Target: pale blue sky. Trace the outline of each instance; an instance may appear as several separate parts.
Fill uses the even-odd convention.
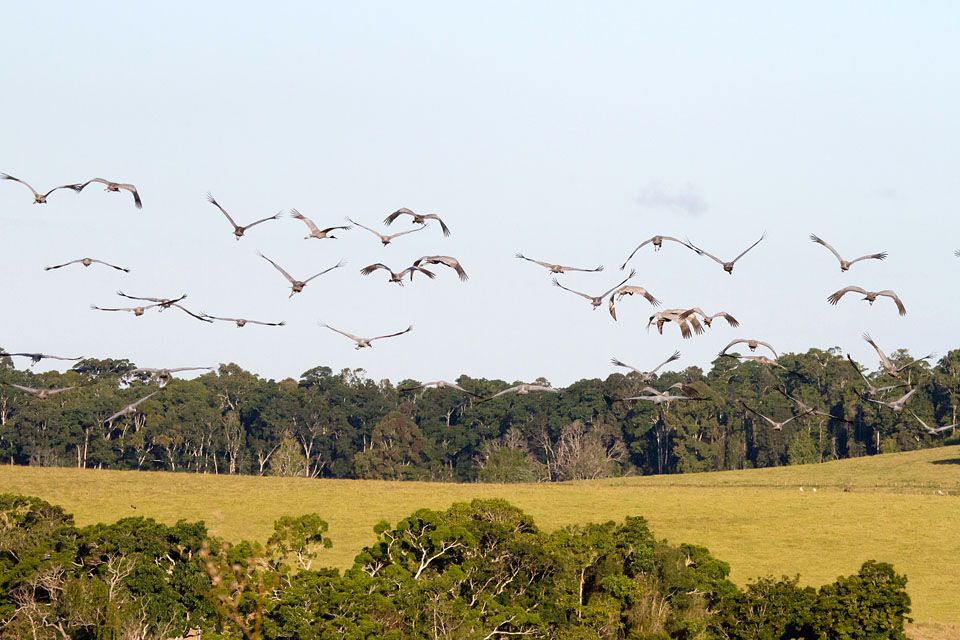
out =
[[[641,366],[656,364],[677,347],[684,353],[677,366],[704,365],[734,336],[768,339],[782,352],[839,346],[873,366],[876,360],[859,336],[868,330],[888,351],[903,345],[920,354],[960,346],[954,330],[960,305],[951,291],[960,269],[956,188],[960,143],[960,8],[951,3],[649,3],[495,2],[469,7],[456,3],[301,3],[254,9],[235,3],[170,2],[153,8],[122,3],[18,3],[6,8],[0,28],[2,111],[0,169],[43,188],[98,176],[137,183],[146,205],[138,213],[127,195],[57,192],[46,206],[33,206],[25,188],[0,183],[0,286],[4,293],[0,345],[10,349],[130,359],[144,366],[184,366],[233,361],[268,378],[295,377],[311,366],[362,367],[374,378],[452,378],[461,373],[512,380],[544,376],[558,385],[611,372],[611,355]],[[766,230],[769,236],[727,276],[718,265],[676,246],[634,258],[640,283],[670,307],[695,306],[734,313],[743,327],[716,326],[704,336],[682,341],[673,326],[662,336],[643,330],[652,309],[642,300],[624,300],[619,322],[551,284],[547,272],[513,258],[514,253],[582,266],[607,265],[604,273],[564,277],[567,286],[597,293],[618,282],[618,266],[637,242],[656,233],[686,236],[722,257],[732,257]],[[288,219],[257,226],[240,243],[204,196],[208,189],[243,222],[295,207],[322,224],[339,224],[346,214],[372,227],[399,206],[440,213],[454,232],[449,239],[433,228],[384,247],[359,228],[334,241],[304,241],[302,224]],[[89,311],[90,303],[118,307],[117,288],[136,295],[189,294],[189,307],[209,313],[288,321],[286,328],[207,326],[174,312],[138,317]],[[357,270],[377,260],[399,268],[420,255],[435,253],[460,257],[472,279],[464,285],[443,268],[437,280],[398,289],[380,273],[364,279]],[[847,284],[899,290],[909,311],[905,319],[884,299],[871,308],[851,297],[830,308],[825,296]],[[290,301],[286,282],[256,254],[261,250],[299,277],[346,259],[350,265],[315,281]],[[415,325],[413,333],[359,352],[346,340],[317,326],[318,319],[368,336]],[[891,257],[840,273],[834,257],[806,238],[814,231],[849,257],[886,249]],[[86,255],[130,266],[130,275],[93,268],[44,272],[42,267]]]

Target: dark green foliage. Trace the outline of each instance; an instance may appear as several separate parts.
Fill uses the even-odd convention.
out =
[[[823,586],[818,591],[810,587],[799,588],[797,578],[776,581],[769,578],[759,580],[731,598],[715,622],[715,627],[725,639],[738,640],[905,640],[904,625],[910,610],[910,599],[905,590],[907,579],[903,576],[897,575],[890,564],[867,561],[854,576],[839,577],[836,582]]]
[[[139,517],[77,529],[68,514],[38,499],[4,495],[0,499],[3,594],[0,598],[0,637],[75,640],[167,639],[196,627],[205,637],[224,640],[419,639],[446,638],[468,640],[520,637],[578,640],[708,640],[712,638],[739,640],[904,639],[903,626],[911,604],[904,590],[906,580],[885,563],[866,562],[860,572],[817,590],[797,587],[797,579],[759,580],[740,592],[727,578],[730,568],[702,547],[656,541],[643,518],[567,527],[546,535],[529,517],[502,499],[455,504],[445,511],[422,509],[394,525],[377,524],[375,543],[361,551],[349,571],[308,568],[318,551],[330,545],[325,522],[316,513],[280,519],[266,545],[247,541],[232,545],[208,536],[202,523],[161,524]]]
[[[856,575],[840,578],[835,582],[820,589],[814,624],[823,638],[827,634],[839,640],[865,640],[877,638],[896,640],[905,640],[904,622],[910,610],[910,599],[905,590],[907,577],[896,574],[892,566],[886,563],[867,561]]]
[[[798,464],[937,445],[958,434],[928,435],[909,412],[914,411],[931,425],[952,422],[960,391],[960,350],[949,353],[934,367],[920,362],[908,374],[918,390],[905,412],[897,413],[861,398],[865,384],[839,350],[812,349],[804,354],[784,354],[780,360],[787,370],[719,357],[707,374],[696,368],[661,374],[651,383],[662,390],[677,382],[701,399],[660,409],[644,402],[624,403],[615,400],[639,393],[646,384],[635,373],[576,381],[559,394],[508,395],[483,403],[451,388],[397,391],[389,382],[375,383],[356,369],[333,373],[327,366],[310,369],[297,380],[266,381],[230,363],[192,380],[173,380],[135,416],[104,424],[103,420],[125,404],[156,388],[147,378],[121,378],[135,365],[124,360],[84,360],[65,373],[22,371],[0,362],[0,454],[4,462],[36,465],[284,475],[507,482],[559,481],[635,473],[676,473]],[[741,402],[779,422],[799,413],[799,408],[780,391],[833,416],[808,415],[790,422],[779,432],[745,410]],[[4,382],[40,386],[81,385],[81,389],[41,401],[13,389]],[[489,396],[512,383],[460,376],[458,384],[480,395]],[[886,374],[870,376],[877,387],[899,382]],[[890,357],[901,363],[908,356],[899,350]],[[896,398],[901,388],[884,393],[882,399]],[[410,389],[416,381],[404,381],[399,388]]]

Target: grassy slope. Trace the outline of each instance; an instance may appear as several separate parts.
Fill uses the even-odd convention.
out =
[[[213,533],[232,539],[265,539],[280,515],[318,512],[329,522],[334,548],[325,552],[324,564],[346,567],[360,548],[373,540],[372,526],[381,519],[393,522],[421,507],[444,508],[453,502],[480,497],[503,497],[532,515],[547,531],[572,522],[616,520],[628,515],[644,515],[657,535],[671,541],[702,544],[733,566],[732,578],[739,583],[764,575],[800,574],[804,582],[816,585],[853,572],[867,559],[887,560],[908,577],[915,619],[919,622],[960,624],[960,457],[960,446],[796,467],[676,476],[642,477],[558,484],[524,485],[451,484],[210,476],[134,472],[0,467],[0,491],[32,494],[61,505],[84,524],[143,514],[169,523],[181,519],[205,521]]]

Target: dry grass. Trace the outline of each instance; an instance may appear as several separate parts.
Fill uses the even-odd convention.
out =
[[[960,446],[814,465],[722,473],[627,478],[575,483],[531,485],[494,485],[298,479],[12,467],[0,467],[0,491],[36,495],[66,508],[81,525],[139,514],[170,523],[180,519],[205,521],[212,532],[232,539],[265,539],[279,515],[317,512],[329,522],[334,548],[324,552],[326,564],[345,568],[362,546],[373,541],[372,526],[381,519],[393,523],[421,507],[445,508],[453,502],[492,497],[505,498],[534,517],[547,531],[574,522],[616,520],[632,514],[645,516],[658,537],[704,545],[733,566],[732,578],[740,584],[759,576],[800,574],[803,583],[818,585],[853,572],[867,559],[886,560],[908,576],[915,620],[921,623],[910,631],[915,639],[960,637],[956,628],[935,625],[960,625],[960,536]]]

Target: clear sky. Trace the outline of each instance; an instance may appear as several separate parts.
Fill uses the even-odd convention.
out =
[[[514,381],[544,376],[556,385],[609,373],[611,355],[646,368],[680,348],[679,366],[707,366],[719,349],[735,336],[767,339],[782,352],[839,346],[872,367],[877,361],[859,335],[868,330],[887,351],[903,346],[918,354],[960,347],[957,333],[960,226],[957,197],[960,138],[960,7],[953,3],[593,3],[551,2],[448,2],[278,3],[12,3],[1,21],[0,171],[23,178],[41,190],[98,176],[137,183],[145,205],[139,213],[127,194],[55,192],[47,205],[34,206],[25,187],[0,182],[0,345],[8,349],[98,357],[126,357],[143,366],[188,366],[232,361],[268,378],[296,377],[311,366],[364,368],[373,379],[452,379],[461,373]],[[656,233],[688,237],[721,257],[733,257],[766,231],[768,237],[727,275],[720,266],[677,245],[636,256],[637,279],[667,306],[729,311],[743,323],[739,330],[720,325],[688,341],[671,325],[662,336],[644,330],[651,306],[630,298],[619,305],[619,321],[551,284],[547,271],[514,258],[514,253],[579,266],[606,265],[604,273],[561,276],[569,287],[598,293],[618,282],[618,266],[638,242]],[[296,207],[325,227],[350,217],[373,227],[399,206],[441,214],[454,233],[446,239],[435,226],[384,247],[360,228],[328,241],[304,241],[305,226],[288,218],[258,226],[239,242],[205,195],[208,190],[242,222]],[[123,306],[116,289],[137,295],[188,295],[188,306],[198,311],[288,322],[283,329],[202,324],[174,310],[140,317],[91,311],[88,305]],[[438,279],[400,287],[357,271],[379,260],[398,270],[425,253],[458,256],[471,276],[466,285],[441,266]],[[909,312],[903,319],[885,298],[871,308],[851,295],[833,308],[825,296],[848,284],[899,291]],[[348,266],[320,278],[288,301],[289,286],[256,252],[261,251],[301,277],[346,259]],[[320,320],[364,336],[415,326],[411,334],[356,352],[349,341],[316,325]],[[849,258],[886,249],[889,259],[858,264],[845,275],[828,251],[808,241],[810,232],[827,239]],[[44,271],[42,267],[87,255],[131,267],[130,275],[95,267]]]

